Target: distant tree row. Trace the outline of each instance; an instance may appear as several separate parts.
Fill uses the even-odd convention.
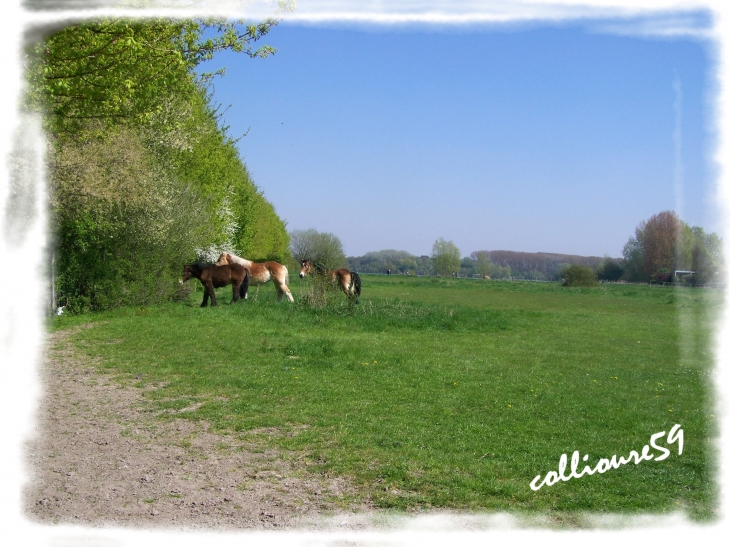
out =
[[[52,300],[72,311],[103,309],[126,304],[146,304],[165,300],[173,296],[183,262],[214,259],[222,248],[255,259],[283,259],[287,256],[289,242],[285,224],[255,185],[238,154],[235,141],[220,124],[221,115],[210,99],[210,74],[198,74],[195,68],[221,50],[238,51],[253,57],[267,57],[273,50],[253,46],[276,24],[272,20],[254,26],[209,20],[151,20],[100,19],[64,28],[28,48],[26,110],[43,112],[47,137],[53,231],[51,261],[54,284]]]
[[[486,251],[474,251],[470,256],[471,262],[464,259],[462,266],[466,273],[473,271],[478,274],[482,270],[487,269],[492,272],[491,277],[556,281],[562,278],[562,270],[571,265],[578,264],[596,269],[601,261],[601,257],[590,257],[553,253],[534,253],[500,250]],[[479,266],[479,262],[490,266]]]
[[[475,251],[464,258],[454,243],[441,238],[434,243],[431,256],[415,256],[405,251],[386,250],[367,253],[360,257],[347,257],[349,268],[365,273],[400,273],[414,271],[421,275],[457,275],[461,277],[489,277],[493,279],[531,279],[549,281],[565,281],[569,284],[585,284],[590,276],[596,281],[677,281],[689,284],[702,284],[719,280],[725,267],[722,255],[722,241],[717,234],[706,232],[698,226],[691,227],[680,219],[674,211],[664,211],[641,223],[624,247],[622,258],[571,255],[554,253],[528,253],[513,251]],[[674,275],[677,271],[682,272],[678,277]]]
[[[525,253],[509,251],[474,251],[467,257],[461,257],[461,253],[454,243],[441,238],[434,243],[431,256],[416,256],[404,251],[388,250],[369,252],[359,257],[351,256],[347,257],[347,267],[362,273],[386,273],[389,269],[394,275],[408,272],[420,275],[432,275],[468,277],[488,277],[494,279],[520,279],[561,280],[561,270],[572,264],[588,264],[595,269],[602,263],[599,257],[584,257],[573,255],[563,255],[544,253]]]
[[[414,275],[426,275],[431,273],[432,269],[432,261],[430,257],[425,255],[421,256],[415,256],[405,251],[401,251],[389,249],[380,251],[369,252],[360,257],[347,257],[347,268],[363,273],[385,273],[389,270],[394,274],[402,274],[409,272]]]
[[[499,250],[491,251],[473,251],[469,257],[463,257],[455,243],[440,238],[433,244],[431,256],[415,256],[405,251],[389,250],[370,252],[360,257],[349,256],[345,261],[340,240],[332,234],[321,234],[313,230],[292,232],[292,255],[296,257],[319,257],[320,262],[330,268],[336,268],[346,264],[349,269],[363,273],[381,273],[475,277],[489,277],[493,279],[525,279],[563,282],[567,285],[591,285],[601,281],[671,281],[676,270],[694,273],[680,276],[679,280],[691,284],[709,283],[718,279],[724,266],[721,251],[721,240],[715,233],[707,234],[701,227],[690,227],[671,211],[665,211],[640,224],[625,246],[623,258],[585,256],[550,253],[531,253]]]

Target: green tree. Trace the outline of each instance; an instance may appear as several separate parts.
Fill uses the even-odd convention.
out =
[[[624,269],[623,278],[629,281],[647,281],[649,278],[644,269],[643,248],[645,221],[642,221],[636,229],[634,234],[623,247]]]
[[[624,273],[624,268],[619,261],[607,255],[603,259],[597,271],[597,276],[599,280],[616,281],[620,279]]]
[[[695,272],[693,281],[698,284],[702,284],[715,281],[719,278],[721,270],[723,266],[722,259],[722,239],[715,233],[708,234],[700,227],[693,227],[692,230],[694,237],[694,244],[691,251],[691,270]]]
[[[405,257],[397,260],[395,265],[398,270],[402,272],[408,272],[415,273],[417,269],[417,262],[411,257]]]
[[[511,268],[509,265],[505,266],[493,265],[491,277],[498,279],[512,279],[512,274]]]
[[[212,19],[184,20],[151,19],[135,20],[106,18],[67,27],[30,48],[29,59],[27,105],[32,109],[43,109],[51,115],[48,119],[55,130],[75,127],[78,121],[88,119],[112,119],[118,122],[126,121],[143,122],[162,110],[161,98],[184,96],[192,92],[187,80],[194,68],[220,51],[227,50],[242,52],[252,57],[266,57],[275,50],[267,46],[254,49],[253,44],[268,33],[278,22],[269,20],[256,25]],[[212,74],[201,74],[202,81],[208,80]]]
[[[476,251],[471,253],[471,258],[475,261],[475,265],[474,269],[477,274],[483,277],[492,275],[493,265],[490,260],[489,255],[487,251]]]
[[[308,259],[329,269],[337,269],[342,267],[345,262],[345,256],[342,244],[340,240],[336,235],[329,233],[319,232],[314,229],[309,229],[305,230],[295,230],[290,233],[290,248],[291,256],[298,262]]]
[[[451,275],[452,272],[458,272],[461,261],[461,255],[459,250],[452,241],[447,241],[440,237],[433,245],[432,252],[433,269],[437,275]]]

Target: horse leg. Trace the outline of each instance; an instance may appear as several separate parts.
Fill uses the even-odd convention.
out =
[[[350,294],[349,295],[351,301],[353,301],[354,300],[356,304],[359,303],[359,299],[357,296],[354,276],[351,274],[350,278],[349,289]]]
[[[205,307],[207,306],[208,298],[209,298],[207,288],[204,284],[203,289],[204,287],[204,295],[203,300],[200,306],[201,307]]]
[[[288,287],[288,281],[289,283],[288,274],[288,269],[284,266],[282,266],[282,270],[279,274],[279,279],[281,288],[289,302],[294,302],[293,297]]]
[[[207,286],[207,289],[211,299],[211,307],[216,306],[217,306],[217,301],[212,282],[210,280]]]
[[[232,289],[233,293],[231,302],[229,303],[231,304],[235,303],[239,298],[239,294],[241,282],[237,282],[232,280]]]
[[[359,303],[359,298],[357,298],[356,290],[355,285],[355,279],[352,273],[347,276],[348,278],[345,283],[343,277],[343,290],[350,301],[355,300],[355,303]]]
[[[347,280],[346,280],[344,276],[340,276],[339,279],[339,283],[341,288],[346,296],[346,297],[350,298],[350,293]]]
[[[247,295],[249,286],[250,278],[249,270],[244,268],[244,277],[240,285],[239,293],[241,298],[245,300],[247,299]]]
[[[280,275],[278,276],[272,276],[273,281],[277,290],[278,296],[278,301],[281,301],[282,297],[285,296],[289,302],[293,302],[293,298],[290,291],[287,286],[286,281],[286,275]]]

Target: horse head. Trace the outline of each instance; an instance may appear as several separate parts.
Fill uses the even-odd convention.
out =
[[[183,270],[183,282],[187,281],[192,277],[199,279],[202,273],[205,269],[213,266],[213,264],[207,263],[198,262],[196,263],[185,264]]]
[[[303,259],[301,262],[301,269],[299,275],[300,278],[304,278],[308,273],[310,273],[312,266],[311,260],[309,259]]]
[[[190,278],[194,276],[194,269],[192,265],[190,264],[186,264],[185,266],[184,264],[183,274],[183,278],[182,276],[183,282],[187,282]]]

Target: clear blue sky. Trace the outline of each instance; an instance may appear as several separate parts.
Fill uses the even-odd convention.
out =
[[[712,144],[712,52],[707,43],[688,38],[667,39],[598,31],[607,21],[591,20],[579,24],[512,26],[367,26],[280,24],[262,41],[279,51],[265,60],[222,54],[213,64],[227,66],[227,76],[215,80],[215,101],[230,107],[223,117],[233,137],[248,132],[237,144],[255,182],[291,229],[312,229],[337,234],[349,256],[389,248],[430,255],[433,242],[439,237],[454,241],[464,257],[477,250],[505,250],[617,256],[639,222],[661,211],[675,208],[686,222],[714,231],[716,214],[710,200],[715,176],[707,156]],[[677,202],[676,185],[681,185],[681,201]]]

